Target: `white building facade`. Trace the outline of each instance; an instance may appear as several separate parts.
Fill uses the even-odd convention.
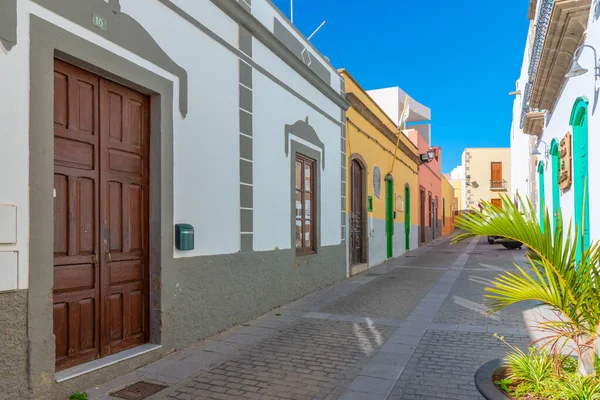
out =
[[[599,80],[596,55],[594,49],[600,49],[600,6],[596,0],[567,1],[531,0],[529,14],[531,25],[526,47],[521,75],[517,83],[511,134],[512,194],[530,197],[539,214],[544,208],[551,216],[551,228],[556,224],[555,217],[561,213],[564,225],[572,221],[581,233],[584,243],[588,244],[600,238],[600,212],[597,207],[591,207],[600,195],[600,162],[591,152],[600,145],[600,138],[593,134],[600,126],[600,118],[597,113]],[[575,57],[577,62],[589,71],[569,74]]]
[[[79,389],[110,380],[176,349],[242,322],[348,276],[345,210],[345,102],[342,77],[269,0],[77,0],[8,0],[0,3],[0,121],[0,302],[0,372],[5,398],[63,398]]]

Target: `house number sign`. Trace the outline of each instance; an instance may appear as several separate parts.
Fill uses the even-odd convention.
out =
[[[567,133],[560,142],[559,151],[559,187],[563,190],[567,188],[571,185],[572,179],[572,171],[571,167],[572,163],[572,158],[571,145],[572,147],[571,133],[567,131]]]
[[[105,31],[107,30],[107,20],[93,13],[92,16],[92,24],[97,27]]]

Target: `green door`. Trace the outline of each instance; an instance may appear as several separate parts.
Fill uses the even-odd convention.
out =
[[[390,175],[386,179],[386,227],[387,249],[387,258],[393,258],[393,231],[394,227],[393,208],[393,181]]]
[[[405,188],[405,239],[406,251],[410,250],[410,189],[408,185],[406,185]]]
[[[551,143],[550,149],[550,153],[552,157],[552,202],[553,216],[552,220],[554,225],[554,229],[556,229],[561,221],[559,219],[561,214],[560,209],[560,196],[559,177],[560,173],[559,166],[559,150],[558,141],[554,138]]]
[[[537,170],[539,175],[538,177],[539,183],[539,214],[540,226],[543,233],[545,229],[544,223],[545,217],[545,196],[544,165],[544,161],[539,161]]]
[[[588,159],[588,100],[585,98],[579,98],[575,103],[572,113],[570,122],[573,127],[573,150],[575,202],[575,220],[579,234],[581,250],[585,251],[589,246],[590,241],[589,197]],[[581,252],[577,252],[577,260],[581,259]]]

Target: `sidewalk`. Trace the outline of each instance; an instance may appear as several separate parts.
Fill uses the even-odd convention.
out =
[[[87,391],[91,399],[116,399],[110,393],[141,380],[169,386],[148,399],[456,399],[481,399],[473,384],[473,373],[484,362],[504,355],[508,348],[493,337],[494,331],[503,334],[513,345],[524,346],[529,342],[522,314],[532,306],[516,306],[485,318],[482,295],[484,287],[503,269],[513,269],[512,262],[524,262],[524,251],[508,251],[479,239],[449,247],[450,238],[446,237],[372,269],[358,276],[279,308],[243,325],[192,345],[116,380]]]

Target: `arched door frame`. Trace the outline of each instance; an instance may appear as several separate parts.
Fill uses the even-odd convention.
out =
[[[539,218],[540,226],[543,233],[545,229],[545,212],[546,208],[545,201],[545,181],[544,172],[545,166],[544,161],[539,161],[538,164],[537,171],[539,175],[538,179],[539,181]]]
[[[550,149],[552,172],[552,204],[553,216],[552,221],[555,230],[561,222],[560,196],[559,177],[560,173],[559,160],[559,142],[555,137],[551,142]]]
[[[575,101],[570,118],[570,124],[573,128],[573,152],[574,170],[573,175],[575,195],[575,221],[579,232],[580,242],[580,248],[585,251],[589,247],[590,239],[589,195],[589,173],[588,160],[589,156],[588,131],[588,108],[589,100],[585,97],[580,97]],[[582,252],[577,252],[577,259],[579,260]]]
[[[361,171],[361,193],[362,202],[361,206],[362,224],[361,236],[362,256],[361,263],[368,263],[368,252],[369,248],[368,237],[368,189],[368,165],[360,153],[351,153],[349,161],[349,170],[351,175],[352,167],[352,162],[356,162],[359,166]],[[349,213],[352,213],[352,178],[350,175],[349,193]],[[350,242],[349,251],[349,259],[352,263],[352,245]]]

